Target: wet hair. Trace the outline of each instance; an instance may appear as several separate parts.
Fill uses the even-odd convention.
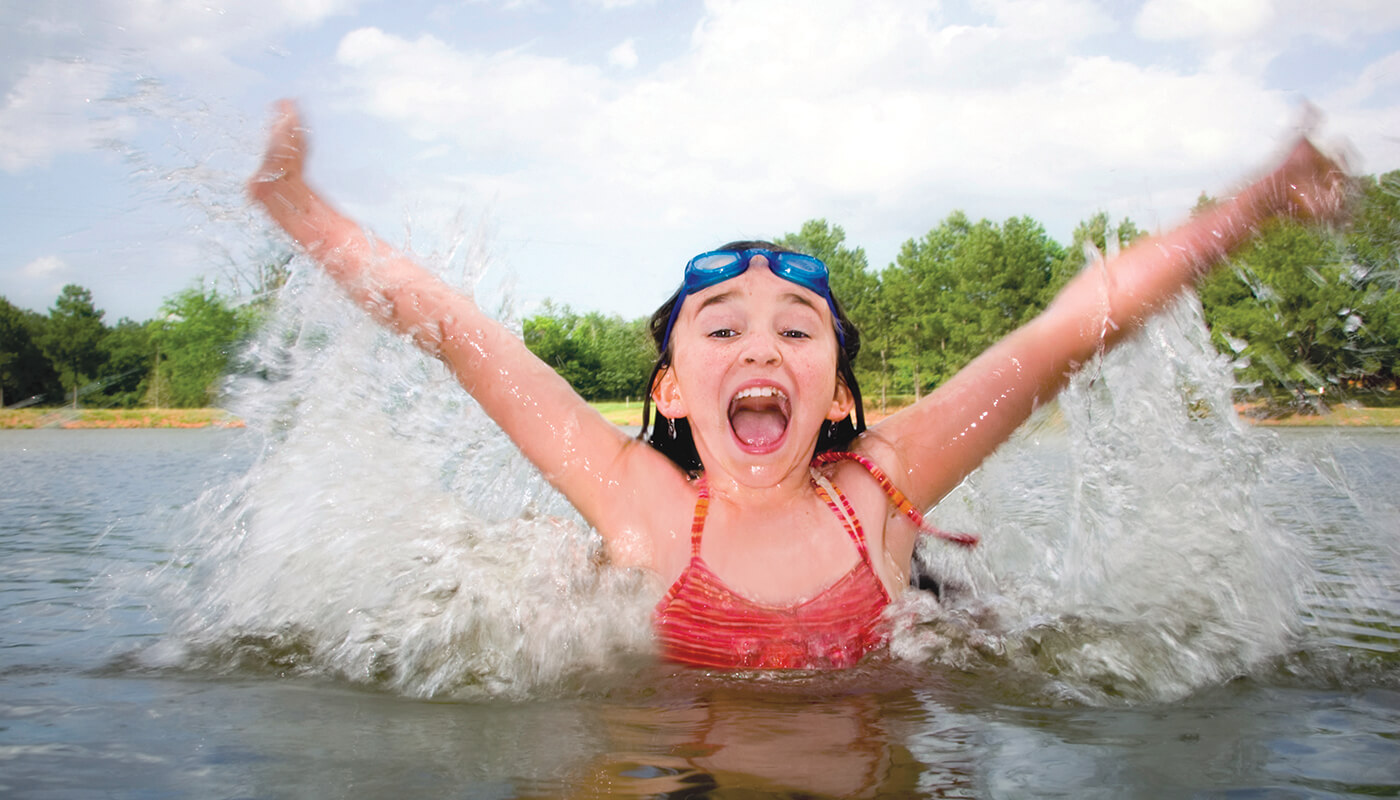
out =
[[[671,365],[671,352],[662,348],[673,307],[684,299],[679,288],[652,316],[649,323],[649,332],[658,351],[658,358],[645,387],[642,431],[637,435],[686,471],[700,471],[703,467],[686,418],[669,419],[657,414],[653,421],[651,413],[651,395],[662,372]],[[853,363],[860,349],[860,332],[846,315],[840,303],[833,297],[835,324],[844,335],[844,343],[838,350],[837,373],[850,392],[854,402],[852,414],[839,421],[824,421],[813,454],[846,448],[853,439],[866,429],[862,397],[853,369]],[[718,250],[766,249],[776,252],[797,252],[765,241],[736,241],[720,246]]]

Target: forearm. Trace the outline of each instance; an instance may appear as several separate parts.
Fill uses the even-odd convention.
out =
[[[420,348],[442,360],[487,413],[515,442],[526,456],[592,520],[601,515],[589,499],[601,496],[599,482],[604,471],[583,469],[578,453],[618,452],[627,442],[624,434],[595,413],[554,370],[537,358],[514,333],[481,312],[472,299],[458,292],[404,254],[368,235],[355,223],[338,212],[301,181],[278,181],[251,190],[273,219],[357,302],[380,322],[413,338]]]
[[[1069,359],[1080,362],[1141,326],[1147,318],[1255,235],[1262,224],[1275,217],[1326,221],[1338,218],[1347,198],[1349,182],[1342,167],[1322,154],[1307,139],[1299,139],[1281,162],[1232,198],[1205,209],[1173,231],[1139,243],[1102,268],[1089,270],[1077,277],[1043,315],[1054,334],[1068,336],[1075,347]]]
[[[389,327],[411,336],[421,348],[443,361],[462,384],[540,470],[611,543],[621,542],[626,563],[648,564],[649,544],[636,542],[638,532],[654,527],[636,524],[647,507],[636,502],[636,486],[667,486],[684,497],[691,490],[685,476],[661,455],[637,443],[591,408],[555,371],[534,355],[517,335],[483,313],[471,298],[454,290],[408,256],[379,241],[324,200],[304,179],[307,134],[294,103],[279,101],[263,161],[247,186],[250,195],[286,233],[332,277],[356,303]]]
[[[410,258],[367,234],[360,226],[335,209],[298,177],[254,182],[249,189],[271,218],[348,293],[351,299],[384,324],[412,336],[422,349],[437,355],[442,340],[441,319],[460,319],[465,325],[484,319],[474,304]]]
[[[1092,265],[1074,278],[1044,312],[994,345],[918,405],[875,427],[884,436],[871,447],[889,447],[891,462],[902,468],[908,494],[917,504],[931,504],[956,485],[1019,426],[1035,408],[1055,397],[1074,370],[1143,326],[1147,319],[1250,239],[1264,222],[1275,216],[1330,219],[1338,213],[1344,193],[1345,176],[1306,142],[1301,142],[1279,167],[1232,198],[1201,212],[1173,231],[1135,244],[1111,262]]]
[[[1206,209],[1181,226],[1165,234],[1139,241],[1111,262],[1090,265],[1067,285],[1037,321],[1042,330],[1037,338],[1064,350],[1053,355],[1063,367],[1083,362],[1142,327],[1148,318],[1224,261],[1227,255],[1250,240],[1261,225],[1275,213],[1257,183],[1233,198]],[[1045,387],[1051,393],[1058,389],[1058,380]]]

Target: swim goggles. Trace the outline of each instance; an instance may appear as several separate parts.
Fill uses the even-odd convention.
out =
[[[815,257],[793,252],[779,252],[767,249],[754,248],[743,250],[717,250],[697,255],[687,264],[681,289],[671,311],[662,342],[662,353],[667,350],[672,330],[686,297],[746,272],[754,256],[761,255],[765,257],[772,273],[824,297],[831,311],[839,343],[844,347],[845,339],[836,305],[829,286],[829,275],[826,265]]]

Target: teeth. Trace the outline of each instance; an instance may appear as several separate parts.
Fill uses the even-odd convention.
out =
[[[786,394],[776,387],[768,386],[762,387],[753,387],[740,391],[735,397],[736,401],[752,397],[778,397],[786,400]]]

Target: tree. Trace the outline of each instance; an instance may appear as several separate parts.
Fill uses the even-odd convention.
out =
[[[65,285],[51,310],[40,346],[53,365],[65,390],[71,391],[73,407],[77,408],[79,388],[94,376],[105,360],[100,345],[106,331],[102,321],[103,312],[95,308],[90,290],[73,284]]]
[[[619,316],[605,316],[595,311],[584,317],[583,324],[593,331],[594,344],[600,364],[598,380],[599,399],[619,399],[640,397],[645,392],[645,383],[656,356],[649,332],[646,317],[628,321]]]
[[[1354,206],[1354,212],[1346,238],[1348,247],[1357,266],[1361,280],[1367,283],[1378,282],[1386,288],[1393,289],[1400,285],[1400,169],[1378,177],[1370,176],[1358,180],[1360,199]]]
[[[523,326],[524,341],[531,351],[568,381],[581,396],[590,401],[620,399],[640,396],[655,357],[645,318],[625,322],[620,316],[606,316],[595,311],[580,317],[567,306],[560,307],[546,301],[540,313],[525,320]]]
[[[1361,323],[1356,332],[1356,352],[1362,374],[1358,378],[1359,390],[1374,391],[1397,388],[1397,381],[1400,377],[1400,169],[1378,177],[1367,177],[1360,180],[1360,194],[1346,238],[1347,248],[1355,266],[1355,281],[1363,293],[1357,312]]]
[[[1049,295],[1047,291],[1055,265],[1063,260],[1063,252],[1057,243],[1050,240],[1040,225],[1027,217],[1008,218],[1000,227],[984,219],[972,228],[951,257],[951,290],[938,305],[943,327],[951,337],[937,377],[940,382],[949,378],[974,358],[1008,333],[1028,321],[1043,309]]]
[[[1061,247],[1047,236],[1042,226],[1027,217],[1012,218],[999,225],[984,219],[974,224],[961,211],[953,213],[921,240],[906,241],[896,261],[881,277],[895,360],[915,397],[949,378],[992,344],[1043,309],[1053,269],[1065,259]]]
[[[546,301],[542,313],[525,320],[523,324],[523,337],[527,347],[565,379],[584,399],[597,399],[597,377],[602,364],[586,339],[574,335],[579,319],[568,306],[558,307]]]
[[[1356,370],[1348,352],[1360,319],[1355,312],[1362,297],[1344,262],[1339,240],[1294,221],[1281,221],[1268,225],[1257,239],[1234,255],[1231,270],[1218,270],[1201,283],[1199,290],[1207,322],[1219,350],[1242,355],[1241,377],[1254,386],[1253,393],[1268,399],[1275,406],[1307,407],[1316,402],[1316,394],[1338,393]]]
[[[1234,255],[1230,270],[1219,270],[1202,283],[1199,294],[1218,349],[1241,356],[1238,372],[1246,386],[1245,395],[1265,399],[1273,411],[1309,408],[1342,400],[1360,393],[1393,389],[1400,369],[1400,196],[1400,171],[1359,180],[1360,197],[1353,205],[1352,222],[1345,237],[1286,221],[1267,226],[1252,244]],[[1207,208],[1213,201],[1203,194],[1195,210]]]
[[[21,403],[27,405],[39,402],[46,396],[58,397],[63,392],[57,374],[37,343],[43,334],[44,316],[15,306],[0,296],[0,406]]]
[[[797,234],[788,233],[774,241],[777,245],[819,258],[828,268],[832,292],[839,300],[846,315],[859,327],[865,324],[869,308],[877,299],[879,278],[869,268],[867,256],[863,248],[850,249],[845,244],[845,233],[842,227],[829,225],[825,218],[805,221]]]
[[[102,378],[102,394],[107,405],[130,408],[141,404],[146,395],[150,377],[154,368],[154,347],[148,326],[123,317],[116,326],[108,330],[100,345],[105,357],[105,366]]]
[[[210,404],[217,389],[217,381],[225,372],[238,342],[250,331],[252,324],[250,317],[229,306],[216,291],[191,288],[177,294],[162,305],[161,317],[147,324],[152,344],[159,354],[157,373],[151,377],[162,390],[157,404],[178,407],[202,407]]]
[[[819,258],[828,266],[832,291],[840,303],[843,311],[861,333],[862,349],[854,365],[857,380],[864,386],[874,379],[878,379],[883,387],[885,373],[882,356],[887,343],[879,340],[881,314],[880,278],[869,269],[868,259],[863,248],[850,249],[845,243],[845,233],[842,227],[829,225],[825,218],[805,221],[797,234],[788,233],[776,240],[774,244]]]
[[[1091,252],[1106,258],[1129,246],[1145,233],[1126,217],[1113,229],[1107,212],[1099,212],[1089,219],[1081,222],[1074,230],[1071,243],[1055,266],[1046,289],[1045,306],[1074,277],[1089,263]],[[1197,211],[1209,200],[1202,195],[1203,200],[1198,200]],[[1111,229],[1114,235],[1113,239],[1108,238]],[[1110,247],[1110,240],[1114,246]]]

